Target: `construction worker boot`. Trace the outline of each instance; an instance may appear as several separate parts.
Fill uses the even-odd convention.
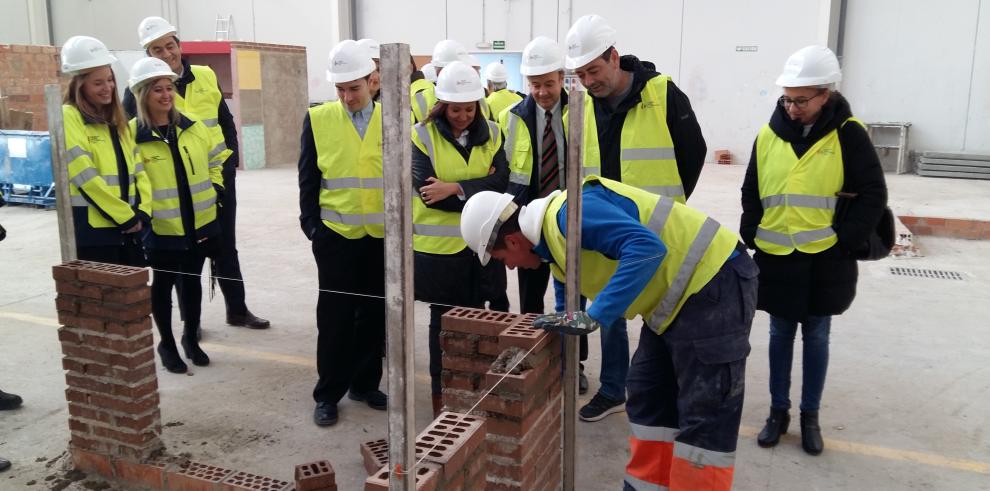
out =
[[[787,433],[790,419],[788,410],[771,408],[769,416],[764,427],[758,436],[758,445],[765,448],[773,447],[778,444],[781,435]]]
[[[818,455],[822,453],[824,446],[819,423],[818,412],[816,411],[812,412],[801,412],[800,418],[802,446],[806,453],[813,455]]]
[[[186,326],[181,341],[182,346],[186,356],[197,366],[206,366],[210,364],[210,360],[207,354],[203,351],[199,345],[199,340],[197,336],[198,326]]]

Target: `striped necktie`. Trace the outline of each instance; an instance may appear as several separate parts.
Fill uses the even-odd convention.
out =
[[[542,137],[542,158],[540,164],[540,174],[539,197],[545,197],[555,190],[559,189],[559,174],[557,154],[557,144],[552,125],[552,111],[545,111],[546,122]]]

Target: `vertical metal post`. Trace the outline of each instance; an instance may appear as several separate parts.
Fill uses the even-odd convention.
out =
[[[45,96],[51,147],[51,159],[52,169],[56,190],[56,207],[58,215],[58,227],[62,262],[67,262],[76,259],[76,246],[73,217],[68,184],[68,177],[62,107],[61,87],[56,84],[50,84],[45,86]]]
[[[409,48],[407,44],[386,44],[381,46],[381,82],[385,231],[385,293],[387,341],[387,371],[390,490],[415,490],[414,460],[415,456],[414,377],[414,339],[415,313],[413,281],[412,230],[412,195],[409,80],[411,75]]]
[[[583,152],[584,106],[585,94],[582,90],[574,90],[569,95],[566,183],[567,202],[566,259],[565,264],[566,312],[574,312],[580,309],[580,286],[581,216],[582,208],[581,192]],[[565,336],[564,370],[563,377],[564,398],[563,403],[563,490],[568,491],[576,490],[576,437],[579,360],[579,338],[575,336]]]

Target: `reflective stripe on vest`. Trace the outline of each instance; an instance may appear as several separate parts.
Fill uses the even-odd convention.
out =
[[[759,194],[764,212],[755,236],[756,246],[765,253],[776,255],[787,255],[796,250],[810,254],[821,252],[833,246],[838,241],[832,226],[837,201],[836,194],[841,190],[844,178],[841,146],[838,136],[838,130],[832,130],[818,140],[798,159],[791,143],[779,138],[768,124],[762,127],[758,135],[755,149]]]
[[[71,162],[80,157],[85,156],[91,159],[93,158],[93,154],[78,146],[74,146],[66,151],[66,154],[68,158],[68,162]]]
[[[153,190],[153,200],[163,200],[173,198],[179,198],[179,192],[178,188],[162,188]],[[189,186],[190,193],[195,194],[206,190],[212,188],[212,182],[208,180]]]
[[[529,186],[531,181],[532,161],[532,155],[530,151],[522,152],[516,155],[517,138],[529,138],[528,131],[521,135],[518,134],[521,118],[517,115],[510,113],[506,115],[507,121],[505,132],[504,152],[510,165],[509,183],[516,184],[522,186]],[[532,149],[528,144],[525,148]]]
[[[413,142],[419,150],[429,156],[438,180],[453,183],[487,176],[495,155],[501,143],[501,132],[494,122],[486,121],[490,137],[484,144],[472,147],[467,162],[455,147],[441,135],[434,123],[418,124],[414,127]],[[467,247],[460,233],[460,212],[446,211],[428,207],[417,193],[413,200],[413,243],[415,251],[436,254],[456,254]]]
[[[384,238],[384,202],[382,168],[382,133],[381,106],[374,104],[370,121],[363,137],[356,130],[349,113],[340,101],[332,101],[310,109],[309,116],[317,152],[317,165],[321,174],[319,200],[323,224],[338,234],[348,239],[358,239],[369,235],[376,238]]]
[[[637,207],[640,223],[657,235],[666,246],[667,252],[646,287],[638,294],[623,314],[629,320],[640,314],[654,332],[661,334],[673,321],[688,298],[699,291],[714,277],[733,251],[738,241],[736,235],[699,211],[678,203],[672,198],[655,195],[625,184],[599,177],[585,178],[585,187],[594,181],[615,193],[632,201]],[[581,293],[592,301],[609,283],[620,262],[606,257],[597,251],[582,249]],[[567,198],[561,195],[551,201],[544,216],[543,237],[553,257],[551,270],[558,281],[566,280],[559,266],[566,260],[566,241],[557,224],[556,217]]]
[[[88,167],[79,172],[78,174],[71,178],[70,182],[81,188],[85,184],[91,180],[100,176],[99,172],[94,168]]]
[[[661,75],[648,80],[640,93],[641,101],[628,111],[622,125],[619,158],[619,177],[622,182],[652,192],[673,198],[683,204],[686,198],[678,171],[673,141],[666,121],[667,113],[667,86],[670,76]],[[582,177],[601,175],[601,160],[608,157],[601,153],[594,107],[594,98],[589,96],[585,101],[584,156],[582,164]]]

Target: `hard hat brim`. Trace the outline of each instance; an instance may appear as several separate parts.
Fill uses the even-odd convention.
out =
[[[533,200],[528,204],[520,209],[519,216],[519,220],[520,230],[527,239],[534,244],[539,243],[542,235],[542,226],[544,214],[552,199],[559,195],[563,191],[555,190],[545,197]]]
[[[173,82],[179,78],[174,72],[168,71],[170,72],[156,72],[132,78],[128,82],[128,86],[132,91],[136,91],[141,86],[153,80],[165,77],[170,78]]]
[[[367,64],[359,69],[348,72],[336,73],[327,70],[327,80],[333,84],[351,82],[365,77],[373,73],[376,67],[375,66],[374,61],[369,58]]]
[[[168,37],[177,37],[177,31],[173,30],[149,39],[147,38],[141,40],[142,49],[147,49],[150,44],[160,39]]]
[[[67,63],[63,64],[61,72],[67,75],[77,75],[87,70],[105,66],[109,66],[118,61],[118,59],[113,55],[109,55],[82,63],[73,64]]]
[[[476,102],[485,98],[484,89],[480,87],[467,92],[455,93],[450,93],[442,90],[438,87],[435,92],[437,99],[444,102],[453,103]]]
[[[572,70],[576,70],[589,64],[601,55],[608,47],[606,47],[597,53],[593,52],[582,56],[573,58],[569,56],[565,58],[565,68]]]
[[[520,73],[525,76],[537,76],[563,70],[564,68],[563,63],[554,63],[554,64],[531,66],[524,65],[520,67]]]
[[[794,77],[786,74],[782,74],[777,79],[775,83],[778,86],[786,88],[813,87],[813,86],[826,85],[838,82],[841,80],[841,75],[837,76],[823,77]]]

